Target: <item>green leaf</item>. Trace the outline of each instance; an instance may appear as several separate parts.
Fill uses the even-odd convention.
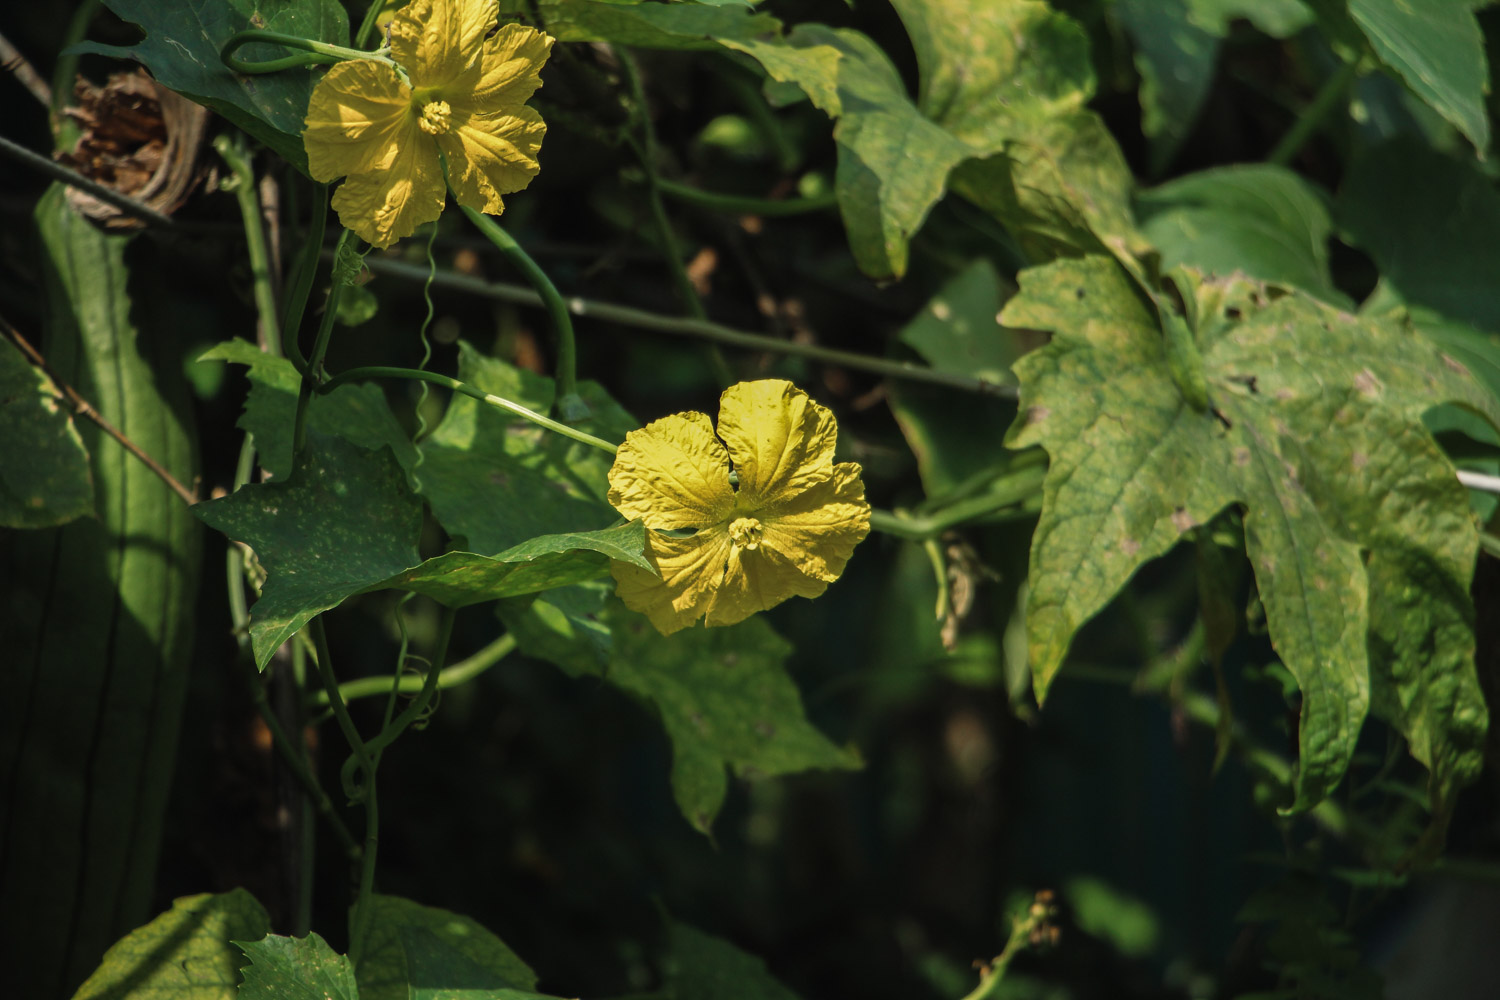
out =
[[[260,466],[275,479],[286,479],[292,468],[292,436],[300,378],[290,361],[268,354],[247,341],[236,339],[216,345],[201,356],[200,361],[224,361],[247,366],[251,388],[237,426],[253,436]],[[416,452],[376,384],[338,386],[332,393],[315,395],[309,403],[308,429],[337,436],[369,450],[389,446],[403,467],[410,470],[415,461]]]
[[[59,525],[94,512],[94,488],[87,450],[59,389],[43,371],[30,364],[9,338],[0,338],[0,442],[0,528],[37,528]]]
[[[1189,0],[1123,0],[1114,7],[1135,48],[1135,63],[1141,79],[1142,130],[1150,142],[1152,173],[1160,173],[1168,165],[1195,123],[1210,89],[1218,55],[1217,37],[1192,23]]]
[[[1052,342],[1016,365],[1022,381],[1022,413],[1006,442],[1015,448],[1041,443],[1051,460],[1031,556],[1028,639],[1037,697],[1044,697],[1078,628],[1101,609],[1139,567],[1232,503],[1243,506],[1247,547],[1274,647],[1301,689],[1300,758],[1293,809],[1309,809],[1337,783],[1347,766],[1371,696],[1370,611],[1395,598],[1385,577],[1366,570],[1361,552],[1380,548],[1386,526],[1401,520],[1414,534],[1405,541],[1466,581],[1473,564],[1460,571],[1449,557],[1450,533],[1472,546],[1477,535],[1463,491],[1420,422],[1423,411],[1442,401],[1461,403],[1500,426],[1500,406],[1463,366],[1396,322],[1350,316],[1307,297],[1239,278],[1203,281],[1190,290],[1211,407],[1202,413],[1187,405],[1173,383],[1157,320],[1122,270],[1110,259],[1089,257],[1022,271],[1020,292],[1001,314],[1003,323],[1054,332]],[[1473,671],[1472,658],[1449,672]]]
[[[538,536],[497,555],[485,556],[469,552],[449,552],[425,561],[421,565],[373,585],[370,589],[396,588],[421,593],[453,608],[486,601],[530,594],[566,586],[607,575],[611,560],[623,561],[655,572],[644,556],[645,536],[642,524],[633,522],[596,532],[580,532]]]
[[[465,396],[455,394],[439,426],[421,443],[420,491],[448,533],[466,540],[466,548],[482,552],[501,552],[538,535],[584,531],[617,522],[618,514],[604,501],[612,456]],[[486,392],[545,413],[551,406],[555,390],[551,380],[478,353],[470,344],[460,342],[458,378]],[[595,383],[583,382],[578,389],[592,415],[576,426],[605,439],[619,440],[638,424]]]
[[[134,1000],[235,1000],[240,980],[241,950],[232,942],[257,940],[270,932],[269,915],[251,894],[241,888],[222,894],[203,894],[175,899],[171,909],[126,936],[107,951],[100,965],[74,995],[73,1000],[101,1000],[127,996]]]
[[[1347,305],[1347,299],[1334,287],[1329,271],[1327,242],[1332,229],[1325,195],[1291,171],[1271,165],[1246,165],[1215,168],[1191,174],[1142,193],[1137,199],[1144,234],[1160,250],[1162,271],[1183,265],[1225,276],[1237,271],[1263,281],[1296,287],[1335,304]]]
[[[609,0],[540,0],[537,6],[538,19],[548,32],[561,41],[601,41],[641,48],[680,50],[702,50],[723,47],[752,57],[777,82],[795,84],[808,94],[817,106],[831,115],[839,114],[839,100],[836,88],[839,52],[830,46],[793,47],[780,34],[781,22],[768,14],[755,13],[744,3],[694,4],[620,3]]]
[[[244,982],[238,994],[239,1000],[358,1000],[359,995],[353,966],[348,957],[335,953],[319,935],[311,932],[307,937],[299,938],[270,935],[255,941],[236,942],[252,962],[243,968]]]
[[[1352,165],[1341,187],[1336,204],[1336,217],[1347,238],[1376,261],[1384,285],[1409,306],[1423,306],[1486,330],[1500,332],[1500,296],[1494,295],[1495,275],[1500,272],[1500,198],[1489,179],[1472,166],[1409,140],[1397,140],[1374,147]]]
[[[680,810],[694,827],[707,834],[727,792],[726,766],[744,778],[782,775],[815,768],[839,769],[860,767],[858,754],[834,745],[805,719],[798,690],[784,670],[790,646],[759,617],[725,629],[695,627],[664,637],[600,588],[575,588],[549,595],[524,609],[502,607],[502,615],[526,654],[549,660],[574,674],[598,674],[656,707],[673,745],[672,789]],[[578,620],[594,621],[608,630],[607,643],[579,629]],[[573,605],[571,617],[552,602],[558,598]]]
[[[848,29],[833,29],[820,25],[799,25],[790,37],[795,46],[832,48],[838,52],[838,106],[841,113],[834,131],[838,154],[835,182],[840,208],[854,256],[862,271],[876,279],[898,278],[906,272],[908,243],[943,192],[945,181],[953,167],[973,153],[964,142],[924,116],[909,99],[899,73],[882,50],[864,34]]]
[[[317,70],[300,69],[251,76],[232,73],[220,60],[219,52],[226,41],[238,31],[254,27],[341,45],[348,45],[347,15],[338,0],[283,0],[268,6],[253,0],[105,0],[109,10],[146,31],[145,39],[128,48],[86,43],[74,47],[74,51],[136,60],[146,66],[160,83],[216,111],[275,151],[299,170],[306,174],[306,155],[300,136]],[[259,44],[242,47],[236,55],[247,60],[279,58],[288,52],[282,47]]]
[[[1403,0],[1348,0],[1348,11],[1382,61],[1399,75],[1407,87],[1468,137],[1482,155],[1488,147],[1489,125],[1485,101],[1489,76],[1483,33],[1472,11],[1485,0],[1428,0],[1416,4]]]
[[[763,960],[738,948],[724,940],[674,921],[669,924],[669,946],[671,959],[666,976],[673,1000],[798,1000],[798,996],[777,980],[766,967]]]
[[[1220,38],[1228,35],[1231,21],[1241,18],[1249,19],[1261,32],[1278,39],[1291,37],[1314,21],[1313,11],[1301,0],[1187,0],[1190,21]]]
[[[341,603],[344,599],[399,574],[418,563],[416,546],[421,526],[421,506],[388,448],[372,453],[340,438],[309,432],[307,453],[286,481],[246,486],[229,496],[193,507],[194,513],[208,525],[252,547],[268,574],[260,599],[252,609],[249,629],[257,665],[263,670],[276,649],[316,615]]]
[[[531,996],[536,983],[536,974],[498,938],[471,918],[394,896],[373,895],[367,905],[372,908],[370,931],[356,972],[361,1000],[402,1000],[420,995],[434,997],[461,989],[474,1000],[495,996]]]
[[[1013,232],[1028,253],[1046,257],[1105,248],[1114,253],[1144,253],[1147,248],[1135,228],[1129,200],[1134,181],[1118,145],[1099,117],[1084,107],[1096,88],[1087,36],[1079,24],[1035,0],[896,0],[895,4],[915,47],[922,78],[921,112],[969,147],[972,160],[957,168],[950,180],[951,188],[997,218]]]

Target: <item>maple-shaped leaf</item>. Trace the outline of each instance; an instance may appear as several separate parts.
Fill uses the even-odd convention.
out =
[[[1013,448],[1040,444],[1050,455],[1041,516],[1032,542],[1027,627],[1035,691],[1043,699],[1077,630],[1106,605],[1139,567],[1233,504],[1243,508],[1246,544],[1273,646],[1301,688],[1300,759],[1292,811],[1311,808],[1342,778],[1371,701],[1431,770],[1433,802],[1441,820],[1455,789],[1476,773],[1486,720],[1473,663],[1472,609],[1468,596],[1478,532],[1453,469],[1419,421],[1424,411],[1445,401],[1463,405],[1500,424],[1500,404],[1458,363],[1396,319],[1353,316],[1306,296],[1244,278],[1205,279],[1189,271],[1178,286],[1193,322],[1169,341],[1150,302],[1112,259],[1092,255],[1028,269],[1000,318],[1005,325],[1052,331],[1052,343],[1017,362],[1022,410],[1006,441]]]

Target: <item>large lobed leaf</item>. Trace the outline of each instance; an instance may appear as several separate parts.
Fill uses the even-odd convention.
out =
[[[1020,291],[1001,314],[1003,323],[1054,332],[1052,343],[1018,362],[1023,410],[1006,443],[1018,448],[1040,443],[1052,458],[1032,549],[1027,627],[1035,688],[1044,698],[1077,629],[1102,608],[1138,568],[1232,504],[1243,507],[1247,547],[1274,646],[1301,688],[1300,759],[1293,809],[1306,809],[1324,797],[1344,773],[1375,689],[1376,709],[1394,720],[1432,771],[1434,805],[1442,814],[1454,788],[1477,773],[1485,716],[1473,665],[1472,609],[1466,597],[1478,535],[1462,488],[1420,421],[1424,410],[1444,401],[1462,404],[1500,425],[1500,404],[1457,362],[1397,322],[1350,316],[1308,297],[1237,277],[1197,281],[1191,291],[1210,407],[1196,411],[1176,388],[1157,320],[1125,273],[1109,258],[1087,257],[1023,271]]]
[[[244,889],[236,889],[224,894],[204,894],[176,899],[171,909],[124,937],[107,951],[100,965],[74,995],[74,1000],[97,1000],[126,996],[136,1000],[234,1000],[240,981],[241,949],[231,942],[259,940],[270,931],[269,918],[262,906]]]
[[[145,65],[160,83],[214,110],[261,141],[305,173],[306,161],[301,135],[316,70],[298,69],[253,76],[234,73],[223,64],[218,53],[231,36],[244,29],[259,28],[341,45],[348,45],[347,15],[338,0],[282,0],[270,5],[251,0],[105,0],[106,6],[123,19],[141,27],[146,36],[132,47],[118,47],[84,42],[76,51],[133,59]],[[279,58],[288,52],[280,47],[257,44],[243,47],[236,55],[247,60]]]
[[[389,449],[371,453],[346,440],[313,433],[304,456],[287,481],[247,486],[228,496],[193,508],[205,523],[252,547],[268,573],[261,597],[251,610],[250,635],[257,664],[263,668],[278,647],[316,615],[359,593],[392,588],[417,592],[454,607],[565,586],[607,574],[611,558],[644,566],[644,531],[639,525],[532,538],[494,556],[456,550],[422,562],[416,550],[421,526],[421,505]]]
[[[535,995],[536,974],[506,944],[476,921],[443,909],[427,906],[399,897],[375,894],[364,903],[371,908],[370,928],[356,972],[361,1000],[406,1000],[419,997],[437,999],[460,995],[477,1000],[501,997],[512,1000]]]

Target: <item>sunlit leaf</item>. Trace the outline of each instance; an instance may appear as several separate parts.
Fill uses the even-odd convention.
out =
[[[74,1000],[103,1000],[127,995],[133,1000],[234,1000],[240,982],[241,948],[232,942],[258,940],[270,931],[270,921],[263,907],[244,889],[236,889],[224,894],[204,894],[176,899],[171,909],[126,936],[107,951],[99,967],[74,995]]]
[[[1306,809],[1326,795],[1346,769],[1371,697],[1370,611],[1397,597],[1385,575],[1367,570],[1361,553],[1387,545],[1387,531],[1400,522],[1413,534],[1404,541],[1455,581],[1431,599],[1442,602],[1421,642],[1441,642],[1453,652],[1442,685],[1462,690],[1474,685],[1472,659],[1451,640],[1451,624],[1472,615],[1465,596],[1473,562],[1465,564],[1450,546],[1478,544],[1463,489],[1419,420],[1424,410],[1442,401],[1460,402],[1500,424],[1500,407],[1462,366],[1399,323],[1350,316],[1295,292],[1286,293],[1242,278],[1203,280],[1192,290],[1200,317],[1196,335],[1209,388],[1209,408],[1201,412],[1187,404],[1172,378],[1157,321],[1118,266],[1096,256],[1023,271],[1020,290],[1001,317],[1008,324],[1053,331],[1051,344],[1021,359],[1022,413],[1008,440],[1013,446],[1042,445],[1051,457],[1041,518],[1033,540],[1027,625],[1037,694],[1044,697],[1078,628],[1101,609],[1139,567],[1232,503],[1243,506],[1247,547],[1274,647],[1301,688],[1300,758],[1293,809]],[[1467,717],[1441,729],[1465,776],[1478,761],[1468,749],[1474,720]]]
[[[1187,0],[1190,19],[1201,28],[1222,38],[1229,33],[1231,21],[1241,18],[1247,19],[1261,31],[1275,38],[1287,38],[1299,32],[1314,20],[1314,12],[1301,0]]]

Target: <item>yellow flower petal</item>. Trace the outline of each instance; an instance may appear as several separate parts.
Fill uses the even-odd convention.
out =
[[[392,147],[395,152],[393,159],[383,170],[349,176],[333,195],[332,205],[343,225],[376,247],[387,247],[399,239],[412,234],[418,226],[436,220],[441,214],[447,197],[436,147],[429,137],[420,136],[401,141]]]
[[[707,615],[707,626],[725,626],[735,624],[762,610],[767,610],[794,596],[810,598],[820,596],[828,587],[828,580],[809,577],[782,554],[763,544],[754,551],[735,546],[731,549],[722,582],[714,591]]]
[[[785,380],[761,380],[736,384],[722,394],[717,433],[727,447],[738,476],[738,489],[744,505],[775,504],[830,477],[837,427],[832,412],[812,401],[806,393]]]
[[[831,478],[781,503],[763,508],[759,514],[763,527],[759,552],[772,551],[784,557],[798,572],[823,581],[833,581],[841,574],[856,545],[867,536],[870,529],[870,506],[865,499],[860,467],[853,462],[834,465]]]
[[[649,529],[666,530],[707,527],[724,521],[735,507],[735,495],[728,478],[729,455],[714,434],[708,416],[701,413],[684,413],[662,418],[628,434],[609,473],[609,502],[628,519],[641,519]]]
[[[324,183],[346,175],[385,169],[396,156],[396,150],[416,127],[408,90],[389,66],[363,60],[354,60],[333,65],[313,89],[303,135],[311,176]]]
[[[541,85],[540,70],[549,56],[554,38],[518,23],[500,26],[497,32],[483,43],[479,58],[445,93],[456,113],[467,115],[498,109],[512,109],[525,103]]]
[[[406,69],[416,90],[440,88],[461,76],[478,57],[485,35],[498,19],[498,0],[414,0],[396,14],[390,25],[392,58]]]
[[[616,593],[630,609],[644,613],[661,634],[669,634],[691,625],[712,605],[730,556],[731,544],[727,532],[721,527],[707,529],[685,539],[649,532],[646,558],[660,571],[660,578],[636,566],[612,561],[611,568],[617,583]]]
[[[504,209],[501,195],[524,189],[539,170],[537,157],[546,129],[545,123],[534,109],[520,105],[512,113],[471,117],[437,138],[447,159],[450,183],[458,202],[488,214],[498,214]]]

